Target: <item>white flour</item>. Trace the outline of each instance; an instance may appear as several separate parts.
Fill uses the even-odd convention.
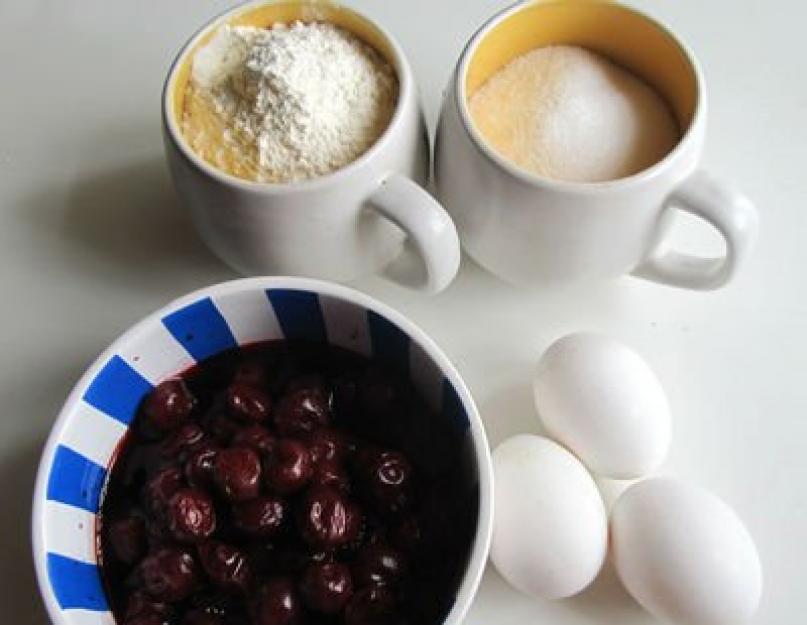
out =
[[[571,46],[550,46],[537,49],[517,58],[498,71],[472,95],[469,104],[474,123],[486,139],[502,154],[525,169],[546,177],[568,181],[589,182],[613,180],[639,172],[660,160],[674,147],[680,136],[676,122],[665,102],[652,88],[634,75],[603,57],[582,48]]]
[[[227,130],[219,141],[227,143],[229,152],[239,145],[258,155],[253,177],[261,181],[284,182],[303,180],[330,173],[354,161],[374,143],[389,123],[397,101],[397,82],[393,68],[372,48],[347,31],[327,23],[295,23],[290,25],[280,24],[269,29],[223,26],[207,46],[197,52],[193,61],[192,80],[197,91],[210,97]]]

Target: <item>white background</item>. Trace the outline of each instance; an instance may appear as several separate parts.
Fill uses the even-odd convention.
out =
[[[755,254],[732,285],[717,293],[689,293],[628,278],[584,292],[526,292],[502,284],[466,259],[459,280],[438,298],[412,294],[375,277],[355,285],[403,311],[430,333],[456,363],[478,402],[493,445],[515,432],[538,431],[530,395],[530,374],[539,355],[552,340],[571,330],[594,329],[622,338],[645,355],[666,385],[674,413],[674,440],[664,471],[706,485],[736,508],[756,538],[765,567],[766,587],[758,625],[803,624],[807,569],[807,410],[807,209],[807,72],[804,4],[798,1],[668,1],[635,3],[672,25],[700,56],[710,90],[711,109],[704,165],[720,176],[735,180],[759,204],[762,230]],[[34,470],[40,448],[61,402],[86,366],[111,340],[138,319],[181,293],[235,276],[201,246],[175,199],[164,165],[159,124],[159,95],[169,62],[185,38],[205,20],[230,5],[222,1],[1,0],[0,7],[0,303],[0,609],[4,622],[20,625],[45,623],[31,571],[27,527]],[[350,3],[390,29],[410,56],[433,131],[441,93],[463,44],[481,22],[506,4],[496,0],[354,0]],[[651,623],[606,570],[591,589],[571,601],[549,603],[518,596],[490,569],[467,621],[469,625],[612,623],[622,625]],[[676,235],[691,250],[714,248],[714,236],[686,223]]]

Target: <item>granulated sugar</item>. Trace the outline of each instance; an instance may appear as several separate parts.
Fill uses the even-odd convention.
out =
[[[497,151],[523,168],[546,177],[566,181],[592,182],[616,179],[639,172],[663,158],[676,144],[680,135],[676,122],[664,100],[646,83],[607,59],[585,49],[572,46],[551,46],[537,49],[517,58],[496,73],[471,96],[469,104],[472,118],[479,131]]]
[[[252,27],[222,27],[210,42],[196,54],[193,63],[190,93],[186,95],[184,133],[194,149],[212,163],[239,176],[267,182],[286,182],[302,180],[330,173],[352,162],[367,150],[385,130],[395,109],[398,88],[394,70],[375,50],[347,31],[331,24],[297,22],[290,25],[279,24],[267,29]],[[205,119],[205,110],[194,98],[210,103],[219,120]]]

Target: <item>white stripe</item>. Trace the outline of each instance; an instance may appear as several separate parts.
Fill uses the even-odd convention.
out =
[[[119,354],[127,363],[153,385],[188,368],[196,362],[184,348],[169,332],[161,322],[150,325],[123,348]]]
[[[280,324],[266,294],[263,290],[250,290],[219,295],[212,298],[216,306],[227,322],[234,337],[239,345],[243,345],[260,341],[273,340],[285,338]]]
[[[442,409],[443,382],[444,378],[443,374],[428,354],[416,342],[412,341],[409,348],[410,373],[413,384],[418,393],[424,400],[429,408],[438,414]]]
[[[46,521],[43,525],[45,532],[44,538],[46,551],[71,558],[82,562],[94,564],[96,560],[95,515],[85,510],[58,502],[48,500],[45,504],[45,517]]]
[[[340,299],[321,295],[319,299],[329,344],[344,348],[368,357],[372,356],[372,346],[366,310],[362,307],[350,302]]]
[[[101,612],[78,609],[70,609],[62,612],[66,619],[66,622],[70,625],[116,625],[113,615],[109,612]]]
[[[126,425],[103,413],[82,400],[76,404],[74,411],[66,425],[59,442],[70,448],[103,467],[107,467],[117,447],[127,430]]]

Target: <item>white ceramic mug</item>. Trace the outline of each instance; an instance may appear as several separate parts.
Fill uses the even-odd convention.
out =
[[[506,280],[520,284],[566,284],[610,278],[628,273],[671,285],[702,290],[718,288],[728,282],[749,252],[757,230],[757,214],[751,202],[737,191],[696,169],[703,145],[707,111],[702,73],[693,55],[679,39],[658,22],[630,8],[600,0],[561,1],[533,0],[519,3],[497,14],[477,31],[462,54],[445,96],[438,132],[435,163],[438,197],[454,219],[466,251],[480,264]],[[677,146],[662,160],[635,175],[613,181],[594,183],[574,183],[551,180],[526,172],[498,154],[473,126],[467,104],[469,96],[497,70],[514,58],[535,48],[555,44],[579,45],[601,53],[646,80],[666,99],[678,120],[683,134]],[[707,258],[666,250],[663,243],[674,209],[690,212],[714,226],[727,242],[724,257]]]
[[[401,48],[389,34],[364,17],[344,7],[328,3],[265,1],[247,3],[214,19],[193,36],[180,52],[168,74],[163,96],[163,126],[167,158],[176,188],[184,201],[203,240],[223,260],[242,274],[283,274],[345,281],[380,270],[398,256],[407,237],[422,259],[425,270],[396,273],[396,280],[434,292],[443,289],[454,277],[461,261],[458,237],[449,215],[420,185],[427,182],[430,164],[428,138],[412,70]],[[225,173],[199,157],[182,137],[181,124],[185,87],[190,76],[193,53],[223,24],[243,24],[265,27],[274,23],[295,21],[329,21],[349,30],[378,50],[395,68],[400,86],[397,106],[388,128],[370,149],[351,164],[331,174],[298,183],[278,184],[250,182]]]

